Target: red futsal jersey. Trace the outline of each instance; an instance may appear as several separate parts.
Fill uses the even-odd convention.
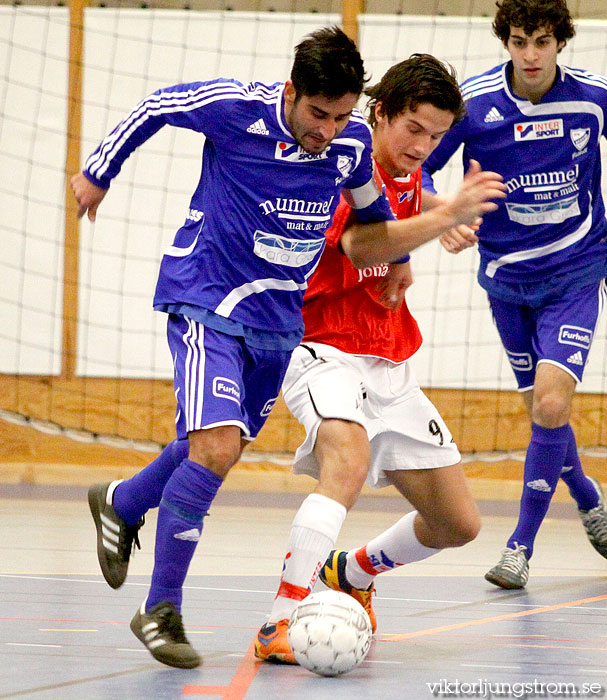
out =
[[[422,338],[417,324],[404,301],[396,312],[386,309],[379,301],[378,285],[389,269],[388,263],[357,270],[339,248],[341,237],[355,215],[342,197],[334,216],[332,226],[326,233],[327,244],[317,269],[311,277],[304,299],[303,314],[305,329],[304,341],[324,343],[350,354],[380,357],[395,362],[402,362],[414,354],[421,344]],[[396,218],[405,219],[419,214],[421,201],[421,168],[406,178],[392,178],[375,162],[376,172],[386,186],[386,192]]]

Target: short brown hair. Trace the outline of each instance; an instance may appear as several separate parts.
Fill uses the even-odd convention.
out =
[[[415,53],[409,58],[391,67],[377,84],[364,91],[369,98],[367,105],[369,109],[368,121],[373,128],[376,124],[375,107],[380,102],[383,114],[390,120],[407,110],[415,111],[420,104],[429,103],[439,109],[451,112],[454,116],[454,124],[461,120],[465,113],[465,107],[454,68],[449,64],[444,64],[432,55]]]

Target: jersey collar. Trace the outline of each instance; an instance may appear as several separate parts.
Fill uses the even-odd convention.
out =
[[[276,119],[279,126],[282,131],[291,141],[295,141],[292,133],[288,127],[286,121],[284,114],[284,91],[285,87],[283,83],[280,89],[277,96],[276,105]]]
[[[502,74],[504,89],[508,97],[517,105],[526,104],[531,104],[529,100],[517,96],[513,93],[511,81],[512,70],[512,61],[509,61],[502,65]],[[557,72],[557,76],[555,81],[550,89],[545,95],[548,95],[552,89],[553,89],[557,82],[563,82],[565,79],[565,73],[561,68],[561,66],[557,64],[556,68]]]

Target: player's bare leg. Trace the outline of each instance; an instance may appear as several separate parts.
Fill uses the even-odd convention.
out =
[[[188,434],[189,444],[189,459],[204,466],[221,478],[225,478],[230,469],[238,460],[246,443],[241,437],[240,427],[233,425],[226,425],[192,432]]]
[[[338,588],[359,597],[372,618],[373,628],[377,627],[371,605],[371,597],[374,579],[378,574],[412,562],[423,560],[444,548],[461,546],[475,538],[480,528],[480,519],[476,505],[468,489],[461,464],[434,469],[386,471],[386,476],[399,491],[417,509],[404,516],[391,527],[370,541],[366,546],[347,552],[333,551],[321,571],[321,579],[332,588]]]
[[[348,509],[355,503],[366,477],[369,466],[370,449],[365,429],[357,423],[334,419],[321,421],[318,431],[314,451],[320,466],[320,478],[316,489],[302,503],[292,523],[280,586],[267,624],[261,628],[256,638],[255,655],[262,660],[286,663],[296,663],[287,641],[287,622],[297,603],[309,594],[316,580],[321,566],[334,546]]]
[[[336,501],[349,510],[357,500],[368,473],[370,458],[370,447],[366,431],[360,424],[354,422],[334,419],[325,419],[320,425],[314,450],[315,455],[320,465],[320,479],[314,492]]]
[[[540,362],[537,367],[533,390],[529,392],[523,392],[523,398],[532,422],[546,428],[558,428],[568,423],[571,409],[571,404],[576,385],[574,378],[558,366],[545,362]]]
[[[413,525],[414,533],[421,545],[429,548],[438,549],[461,546],[475,539],[480,529],[480,518],[476,504],[468,488],[462,465],[458,464],[434,469],[386,471],[389,480],[417,511]]]

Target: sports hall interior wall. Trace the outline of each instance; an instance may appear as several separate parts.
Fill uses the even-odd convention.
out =
[[[279,12],[341,13],[348,0],[287,0],[93,0],[85,4],[95,7],[141,7],[175,9]],[[368,14],[403,14],[441,16],[480,16],[491,17],[495,10],[495,0],[356,0],[348,4],[356,5],[358,11]],[[568,4],[574,18],[607,18],[607,6],[604,0],[570,0]],[[29,0],[25,2],[10,0],[0,0],[0,4],[39,5],[69,5],[62,0],[51,2],[47,0]]]
[[[0,422],[0,481],[39,483],[87,483],[101,475],[126,476],[145,465],[156,449],[173,438],[174,401],[171,381],[163,376],[133,376],[121,371],[107,377],[103,367],[80,373],[74,353],[67,358],[72,370],[66,372],[65,340],[63,355],[50,371],[6,371],[0,366],[0,410],[8,414]],[[448,423],[461,450],[467,454],[467,471],[482,485],[485,479],[519,480],[521,452],[529,440],[528,419],[505,366],[498,371],[509,380],[500,380],[498,388],[485,389],[473,384],[470,388],[427,385],[426,390]],[[307,488],[303,477],[293,480],[288,473],[288,461],[302,437],[302,430],[280,400],[261,434],[230,479],[247,487]],[[86,3],[92,8],[146,8],[269,13],[307,13],[307,19],[322,24],[328,12],[338,20],[345,3],[332,0],[321,5],[313,0],[229,2],[138,2],[124,0]],[[590,472],[607,482],[607,469],[600,449],[607,444],[607,400],[601,380],[590,393],[579,393],[574,399],[572,422],[581,446],[588,448],[582,458]],[[407,22],[403,15],[470,17],[490,17],[494,10],[494,1],[416,0],[397,2],[371,0],[358,4],[366,15],[395,15],[367,24],[377,37],[383,26]],[[602,0],[575,0],[569,3],[576,18],[607,20],[607,4]],[[104,128],[96,123],[97,130],[79,135],[87,152]],[[428,342],[434,328],[428,312],[423,308],[419,321]],[[66,284],[64,297],[78,305],[77,289]],[[447,351],[442,357],[437,349],[437,363],[447,367],[453,361]],[[61,3],[32,2],[23,5],[58,7]],[[67,194],[65,219],[74,218]],[[74,337],[80,332],[76,323],[70,331]],[[148,286],[145,299],[148,304],[152,286]],[[137,99],[128,91],[127,104]],[[72,337],[72,349],[79,343]],[[70,131],[68,141],[76,136]]]

